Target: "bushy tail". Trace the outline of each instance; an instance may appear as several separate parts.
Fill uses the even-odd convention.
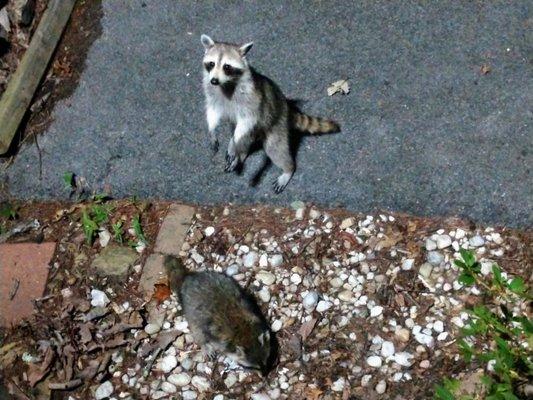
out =
[[[170,289],[175,293],[179,294],[182,285],[185,277],[189,273],[179,258],[173,256],[167,255],[164,260],[164,266],[168,277],[169,285]]]
[[[292,114],[293,124],[297,129],[304,132],[308,132],[312,134],[335,133],[340,131],[340,126],[334,121],[317,117],[310,116],[298,111],[294,111]]]

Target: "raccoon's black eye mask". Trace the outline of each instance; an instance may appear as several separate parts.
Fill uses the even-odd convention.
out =
[[[215,63],[211,61],[212,62],[207,62],[204,64],[205,68],[208,72],[212,70],[214,68],[215,64]]]
[[[228,64],[224,64],[223,69],[224,73],[229,76],[238,76],[242,75],[243,71]]]

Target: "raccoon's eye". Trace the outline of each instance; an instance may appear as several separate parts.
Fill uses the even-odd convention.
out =
[[[225,74],[226,73],[227,75],[231,75],[233,72],[233,68],[232,66],[228,64],[224,64],[223,69]]]
[[[209,71],[213,69],[215,65],[215,63],[211,61],[212,62],[206,62],[205,65],[206,70]]]

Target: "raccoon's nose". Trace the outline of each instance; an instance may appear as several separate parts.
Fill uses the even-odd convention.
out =
[[[210,82],[211,82],[211,84],[215,85],[219,85],[219,80],[216,78],[212,78]]]

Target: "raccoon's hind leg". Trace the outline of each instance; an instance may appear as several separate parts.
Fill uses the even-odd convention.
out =
[[[275,193],[278,194],[282,192],[291,179],[295,169],[295,163],[290,151],[288,136],[288,132],[283,132],[283,128],[277,128],[277,130],[270,133],[267,137],[264,144],[264,150],[273,163],[283,170],[283,172],[273,183]]]

